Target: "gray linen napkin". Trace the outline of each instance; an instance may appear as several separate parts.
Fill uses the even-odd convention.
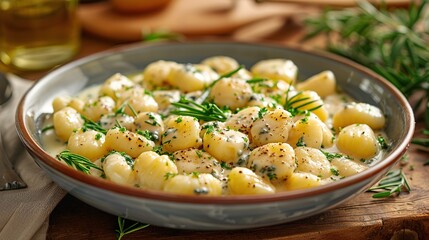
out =
[[[54,183],[36,164],[28,153],[24,150],[16,132],[15,123],[15,115],[17,104],[27,89],[31,86],[32,82],[24,80],[12,75],[7,75],[12,82],[13,92],[12,99],[0,109],[0,127],[2,128],[6,153],[13,163],[16,169],[28,187],[24,189],[0,191],[0,239],[13,239],[17,240],[38,239],[46,239],[46,235],[48,227],[49,216],[52,211],[65,194],[66,192]]]

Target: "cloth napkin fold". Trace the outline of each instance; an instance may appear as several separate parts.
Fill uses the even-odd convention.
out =
[[[66,193],[47,176],[43,170],[39,168],[30,155],[24,149],[16,133],[15,120],[15,114],[18,103],[25,92],[31,86],[33,82],[24,80],[16,76],[8,74],[14,92],[11,100],[0,108],[0,126],[2,131],[6,153],[9,157],[15,168],[23,180],[27,184],[27,188],[14,190],[0,191],[0,239],[13,239],[18,240],[37,239],[45,239],[49,224],[49,215]]]

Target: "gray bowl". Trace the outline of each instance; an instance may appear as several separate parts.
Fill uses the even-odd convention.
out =
[[[364,191],[385,175],[405,152],[414,131],[414,122],[413,113],[407,101],[395,87],[379,76],[363,67],[339,57],[280,45],[236,42],[188,42],[186,43],[166,43],[147,45],[134,45],[105,52],[88,57],[64,66],[50,73],[38,82],[28,91],[19,104],[17,115],[17,127],[20,138],[39,166],[44,169],[55,182],[74,196],[95,207],[112,214],[155,225],[174,228],[205,230],[219,230],[252,228],[283,223],[307,217],[334,207]],[[331,70],[335,73],[338,83],[343,90],[357,100],[375,105],[382,109],[388,119],[385,131],[392,144],[384,158],[368,169],[358,174],[333,183],[310,189],[285,192],[261,196],[228,196],[216,197],[182,196],[116,185],[109,181],[92,177],[72,169],[60,163],[43,149],[37,122],[38,117],[45,113],[52,112],[51,103],[54,97],[62,95],[74,95],[87,86],[100,83],[113,74],[119,72],[125,74],[141,70],[148,64],[159,59],[188,63],[197,63],[207,57],[216,55],[228,55],[248,67],[260,60],[270,58],[285,58],[293,60],[299,69],[299,79],[303,79],[324,70]]]

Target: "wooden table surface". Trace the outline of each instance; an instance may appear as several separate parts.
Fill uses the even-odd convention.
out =
[[[371,199],[371,193],[363,193],[351,200],[329,211],[295,222],[263,228],[232,231],[196,231],[178,230],[151,226],[138,232],[128,235],[123,239],[188,239],[192,238],[205,239],[361,239],[429,239],[429,183],[429,167],[422,164],[429,159],[429,154],[418,150],[412,145],[408,151],[409,161],[404,169],[410,183],[412,191],[394,198],[382,199]],[[66,196],[51,214],[48,233],[48,239],[115,239],[115,231],[117,227],[117,217],[98,210],[84,203],[70,195]],[[261,26],[239,31],[224,37],[238,39],[275,41],[287,44],[304,44],[309,47],[321,46],[322,42],[318,40],[302,43],[303,29],[296,21],[281,21],[273,19]],[[123,44],[92,36],[87,33],[82,34],[82,45],[76,59]],[[34,73],[18,73],[24,77],[35,80],[43,76],[47,72],[38,72]],[[417,132],[424,127],[421,119],[418,119]],[[214,36],[206,36],[203,38],[211,38]]]

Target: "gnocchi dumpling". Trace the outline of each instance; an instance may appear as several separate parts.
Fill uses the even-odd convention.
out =
[[[217,176],[219,178],[223,171],[223,170],[219,162],[212,156],[203,150],[192,148],[180,150],[173,153],[173,158],[178,170],[179,174],[190,174],[194,172],[205,173],[210,173],[216,177]]]
[[[189,116],[171,116],[165,120],[165,130],[162,136],[161,144],[162,144],[164,150],[169,152],[173,152],[184,149],[191,148],[197,148],[202,145],[202,140],[199,135],[200,131],[200,125],[197,119]]]
[[[105,145],[104,146],[105,140],[105,135],[97,131],[89,129],[84,130],[80,128],[80,130],[73,132],[68,140],[67,144],[67,148],[73,153],[78,154],[87,158],[93,161],[102,157],[108,153],[107,149]]]
[[[60,139],[65,142],[68,141],[69,138],[73,132],[79,129],[83,126],[84,122],[84,121],[79,113],[74,109],[70,107],[65,107],[58,111],[53,114],[53,124],[56,135]]]
[[[317,93],[313,91],[301,91],[296,93],[291,99],[291,107],[292,107],[301,111],[307,110],[318,116],[321,121],[324,122],[328,119],[329,115],[329,114],[325,106],[323,101]]]
[[[103,83],[100,88],[99,93],[100,96],[108,96],[115,100],[119,98],[121,93],[125,90],[131,88],[132,88],[137,85],[131,80],[127,77],[119,73],[117,73],[112,76]]]
[[[274,80],[282,80],[290,84],[294,83],[296,81],[298,70],[297,66],[290,60],[284,59],[270,59],[266,60],[261,60],[251,67],[251,72],[254,76],[259,77],[266,78]]]
[[[159,155],[152,151],[142,152],[135,160],[134,165],[134,171],[137,177],[139,187],[157,190],[163,190],[166,180],[170,174],[177,174],[178,172],[177,168],[173,161],[166,155]]]
[[[173,86],[178,88],[184,92],[191,92],[201,90],[208,86],[215,80],[219,77],[217,73],[208,66],[200,64],[182,64],[177,67],[171,69],[167,79],[169,83]]]
[[[208,66],[218,73],[220,75],[228,74],[236,70],[240,67],[239,63],[234,59],[230,57],[224,56],[215,56],[204,59],[201,63]],[[243,68],[239,70],[239,71],[232,75],[232,77],[236,78],[245,79],[250,79],[251,75],[249,71]]]
[[[230,172],[228,176],[228,189],[231,194],[236,195],[253,195],[270,194],[275,193],[275,188],[269,181],[265,180],[251,170],[247,168],[243,167],[234,167]]]
[[[134,123],[134,119],[133,117],[126,114],[120,114],[110,113],[112,114],[104,115],[102,116],[99,121],[100,126],[105,129],[109,129],[114,128],[114,127],[120,125],[118,126],[124,127],[128,130],[133,130]]]
[[[133,171],[133,162],[127,155],[116,152],[113,152],[107,156],[102,160],[102,164],[106,179],[119,184],[133,186],[135,182],[135,174]]]
[[[115,108],[116,104],[114,100],[111,97],[107,96],[103,96],[95,99],[91,99],[86,102],[82,110],[82,115],[91,120],[95,122],[99,121],[102,116],[111,113]]]
[[[296,88],[297,90],[302,91],[308,90],[313,91],[315,91],[319,96],[323,98],[333,94],[335,93],[336,83],[335,74],[331,71],[327,70],[313,76],[302,82],[297,83]]]
[[[256,146],[260,146],[268,143],[283,142],[287,142],[289,134],[289,130],[291,129],[293,122],[291,114],[287,111],[282,109],[275,109],[271,111],[259,111],[258,114],[259,118],[253,122],[250,133],[252,144]]]
[[[106,135],[106,139],[105,143],[108,150],[114,150],[120,152],[124,152],[134,158],[139,156],[142,152],[149,151],[153,149],[155,145],[155,143],[146,137],[134,132],[129,131],[124,128],[115,127],[114,129],[109,129]]]
[[[258,147],[251,151],[247,164],[247,167],[263,178],[268,180],[275,181],[283,181],[287,180],[290,175],[294,172],[296,168],[295,153],[293,149],[289,144],[285,143],[271,143]]]
[[[176,90],[157,90],[152,92],[153,97],[157,103],[158,105],[158,109],[162,111],[166,110],[167,109],[171,106],[171,103],[178,102],[180,99],[180,91]]]
[[[297,190],[310,188],[322,185],[322,182],[321,178],[311,173],[305,172],[294,172],[288,179],[285,183],[286,187],[286,189],[291,190]]]
[[[146,66],[146,67],[143,72],[143,79],[146,87],[150,88],[148,89],[153,89],[159,87],[167,86],[168,84],[168,77],[172,69],[180,67],[178,63],[170,61],[158,60],[160,61],[153,62]]]
[[[237,131],[239,131],[246,134],[249,134],[252,125],[255,120],[258,119],[260,108],[258,107],[249,107],[244,109],[243,109],[238,112],[234,114],[225,122],[225,126]]]
[[[232,165],[237,163],[241,156],[245,151],[249,145],[249,141],[248,136],[240,132],[231,129],[225,128],[214,129],[206,132],[203,137],[203,143],[204,150],[217,159],[217,160],[225,162]]]
[[[334,128],[337,129],[353,124],[365,124],[371,127],[372,129],[377,130],[383,128],[385,125],[385,118],[383,114],[380,109],[372,105],[365,103],[359,103],[354,102],[347,104],[339,111],[334,114],[332,119]]]
[[[224,78],[217,82],[211,89],[209,97],[212,99],[215,104],[221,107],[228,107],[233,110],[238,108],[242,108],[246,106],[250,100],[250,98],[252,95],[252,91],[251,87],[247,82],[240,79],[232,78]]]
[[[212,175],[207,173],[202,173],[194,172],[190,174],[173,175],[167,179],[165,184],[163,188],[163,191],[171,193],[190,195],[196,195],[217,196],[222,195],[222,184],[220,180],[216,178]]]
[[[331,165],[326,157],[319,149],[307,147],[298,147],[294,149],[296,158],[297,166],[298,171],[310,173],[315,175],[323,179],[329,177],[331,174]]]
[[[369,159],[373,157],[378,153],[379,149],[378,142],[376,137],[372,129],[368,125],[364,124],[354,124],[346,127],[341,130],[338,135],[336,142],[337,148],[343,153],[354,158],[359,159]]]
[[[141,112],[158,112],[158,104],[152,96],[145,89],[141,88],[132,88],[124,91],[119,99],[117,104],[118,108],[121,107],[125,107],[125,113],[129,115],[134,116]]]
[[[237,69],[240,66],[238,62],[234,59],[230,57],[224,56],[215,56],[204,59],[201,63],[207,65],[213,69],[213,70],[222,75],[233,71]]]
[[[305,116],[294,123],[290,129],[289,133],[289,137],[287,141],[290,145],[294,147],[305,146],[315,148],[321,148],[324,138],[324,133],[322,125],[323,123],[317,118],[312,115],[308,115],[310,116]]]
[[[363,164],[343,156],[343,157],[336,158],[332,159],[331,163],[335,170],[338,171],[338,175],[345,177],[351,176],[361,172],[367,169],[368,168],[367,166]]]
[[[152,112],[141,112],[135,117],[133,130],[136,131],[141,130],[145,131],[146,130],[150,132],[155,139],[153,140],[157,142],[161,140],[161,136],[164,132],[164,123],[161,117],[158,113]]]

